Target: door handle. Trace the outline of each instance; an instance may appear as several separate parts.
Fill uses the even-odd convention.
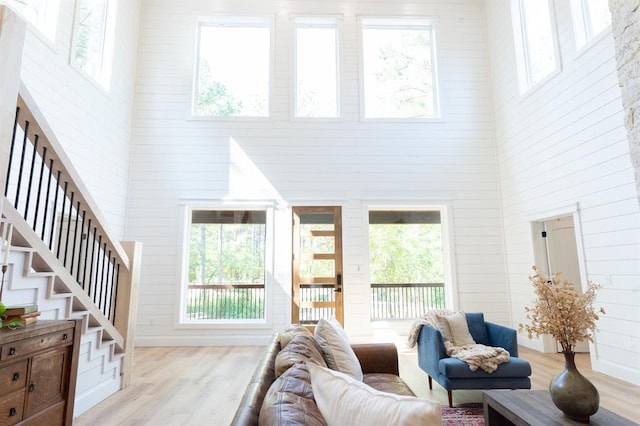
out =
[[[336,279],[336,285],[333,292],[340,293],[342,292],[342,274],[337,274]]]

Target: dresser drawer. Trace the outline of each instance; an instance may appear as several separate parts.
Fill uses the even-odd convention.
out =
[[[24,388],[26,384],[28,360],[25,360],[7,365],[0,368],[0,389],[3,395],[16,390]]]
[[[29,355],[33,353],[65,343],[71,344],[73,340],[73,330],[64,330],[58,332],[31,338],[3,345],[0,354],[0,361],[3,361]]]
[[[19,422],[23,419],[23,410],[25,395],[25,391],[24,389],[17,391],[10,394],[0,397],[0,425],[13,425]]]

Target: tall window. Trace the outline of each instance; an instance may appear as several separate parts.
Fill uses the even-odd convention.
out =
[[[370,274],[372,297],[372,319],[401,319],[414,318],[424,314],[428,309],[445,308],[443,244],[440,211],[369,211]]]
[[[194,210],[191,214],[191,221],[189,231],[188,272],[183,317],[186,321],[219,320],[247,320],[264,319],[266,227],[266,212],[258,210]]]
[[[71,63],[106,89],[109,85],[111,76],[111,64],[113,53],[113,45],[115,33],[115,22],[116,0],[77,0],[76,5],[75,27],[71,55]]]
[[[369,19],[362,19],[363,74],[364,94],[364,118],[408,118],[415,119],[436,117],[438,112],[436,73],[435,34],[433,23],[425,20]]]
[[[295,117],[331,118],[339,116],[338,55],[338,28],[336,19],[296,19],[295,31],[296,52],[295,61]]]
[[[201,21],[198,25],[198,42],[194,104],[193,109],[194,115],[217,117],[265,117],[269,115],[271,23],[264,19],[234,18],[221,19],[212,21]]]
[[[51,41],[55,41],[60,4],[60,0],[9,0],[9,4],[25,17],[26,20],[28,21]]]
[[[576,49],[580,49],[590,41],[601,33],[611,25],[611,14],[608,7],[608,0],[571,0],[571,7],[573,18]]]
[[[520,88],[523,93],[537,84],[558,69],[559,63],[556,49],[557,45],[555,27],[553,16],[553,4],[551,0],[512,0],[512,10],[515,42],[520,78]]]

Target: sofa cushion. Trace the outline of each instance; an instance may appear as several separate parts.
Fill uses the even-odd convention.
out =
[[[321,426],[326,425],[322,415],[315,402],[310,382],[310,374],[305,364],[296,364],[275,380],[267,392],[263,401],[259,417],[259,425],[300,425]]]
[[[343,373],[313,365],[308,365],[316,403],[328,426],[359,425],[383,426],[392,425],[441,425],[441,411],[439,403],[410,396],[405,396],[379,391]]]
[[[302,363],[314,363],[326,367],[327,365],[324,359],[322,351],[313,336],[301,334],[295,336],[278,354],[275,359],[275,377],[278,377],[294,365]]]
[[[346,334],[338,322],[334,320],[330,321],[324,319],[320,319],[315,329],[314,335],[316,340],[321,348],[325,360],[328,367],[332,369],[349,375],[357,380],[362,381],[363,377],[362,369],[360,363],[348,341]]]
[[[374,389],[384,392],[389,392],[400,395],[415,396],[415,395],[408,385],[397,375],[385,373],[371,373],[369,374],[365,374],[363,378],[363,382]]]
[[[466,317],[464,313],[460,312],[457,312],[451,315],[436,315],[438,326],[444,338],[445,342],[449,342],[454,346],[462,346],[475,343],[469,331]]]
[[[491,373],[487,373],[481,369],[472,372],[468,364],[456,358],[450,358],[440,359],[438,367],[440,373],[450,379],[454,379],[469,378],[478,379],[513,378],[526,377],[531,375],[531,366],[526,360],[519,358],[511,357],[508,362],[499,364],[497,369]]]
[[[466,318],[469,331],[475,343],[482,344],[487,346],[491,346],[485,322],[483,313],[465,313]]]

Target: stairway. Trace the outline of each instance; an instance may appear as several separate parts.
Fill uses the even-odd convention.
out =
[[[42,316],[38,318],[45,320],[78,319],[82,320],[82,332],[75,404],[74,417],[79,415],[122,388],[121,375],[124,353],[118,350],[115,341],[104,334],[104,328],[92,321],[90,313],[82,309],[72,292],[63,291],[55,273],[45,266],[33,248],[12,245],[9,257],[8,269],[5,275],[2,298],[5,305],[26,304],[37,304]]]

